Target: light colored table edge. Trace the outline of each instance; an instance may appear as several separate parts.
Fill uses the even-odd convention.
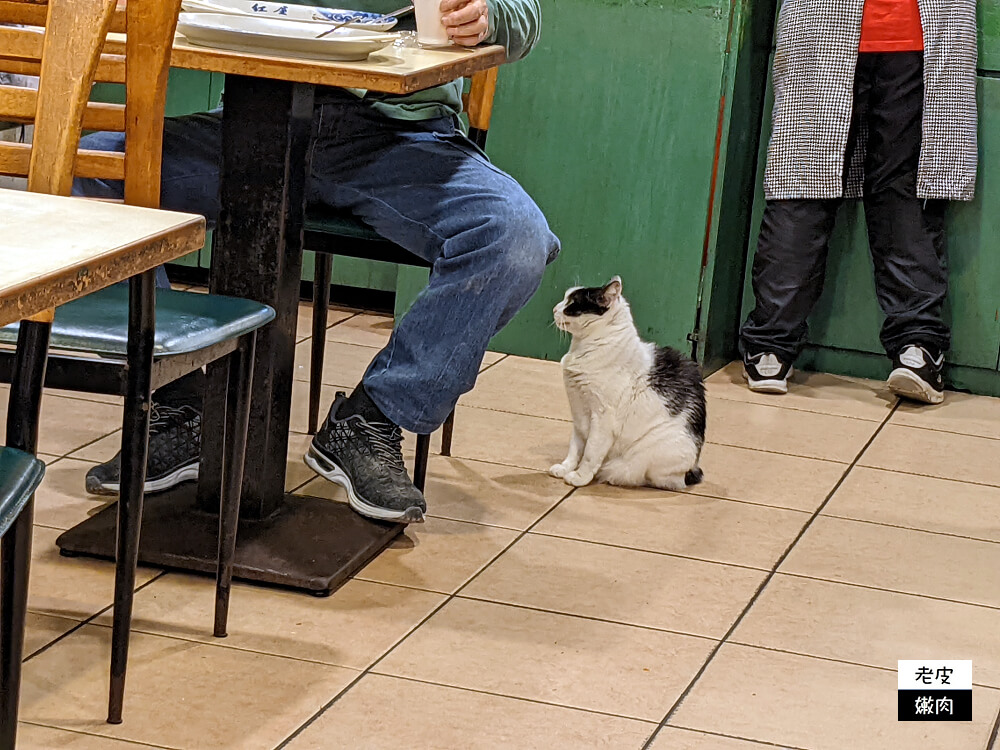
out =
[[[79,261],[61,268],[56,272],[38,276],[8,289],[0,297],[0,326],[5,326],[67,303],[180,257],[203,246],[205,236],[205,221],[203,217],[192,217],[171,227],[142,237],[127,245],[118,247],[92,260]]]
[[[194,46],[180,38],[175,43],[171,60],[172,67],[337,87],[365,89],[382,93],[406,94],[440,85],[503,64],[507,58],[504,48],[498,45],[453,51],[439,51],[439,54],[454,55],[453,59],[420,70],[407,73],[397,73],[373,66],[369,69],[362,67],[365,63],[345,62],[341,68],[335,61],[319,63],[314,60],[265,56]]]

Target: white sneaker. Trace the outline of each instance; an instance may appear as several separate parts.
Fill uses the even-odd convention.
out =
[[[782,395],[787,393],[788,387],[788,379],[793,373],[792,365],[781,361],[774,353],[767,352],[759,354],[744,356],[744,376],[751,391]]]
[[[928,349],[919,345],[911,344],[904,347],[893,359],[894,368],[887,381],[891,392],[900,397],[927,404],[940,404],[944,398],[943,370],[944,358],[942,353],[935,358]]]

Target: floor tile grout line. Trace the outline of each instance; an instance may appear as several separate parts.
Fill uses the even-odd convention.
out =
[[[460,407],[468,409],[476,409],[497,414],[503,414],[524,417],[543,419],[550,421],[557,422],[563,425],[572,425],[572,418],[556,417],[537,414],[529,414],[522,411],[470,404],[461,402]],[[478,373],[481,375],[485,370]]]
[[[851,660],[832,657],[788,649],[780,648],[738,640],[729,639],[726,644],[750,648],[763,651],[801,657],[821,661],[897,674],[898,668],[865,663]],[[1000,684],[995,685],[979,682],[972,682],[973,687],[994,691],[1000,694]]]
[[[827,578],[788,571],[779,571],[777,575],[785,576],[840,585],[844,585],[873,591],[877,591],[943,602],[979,607],[986,609],[1000,611],[1000,605],[994,605],[955,599],[933,595],[916,593],[909,591],[887,588],[850,581]]]
[[[127,744],[131,744],[156,750],[185,750],[182,747],[161,745],[149,743],[141,740],[131,739],[124,739],[108,735],[74,729],[23,719],[19,719],[19,723],[36,727],[55,730],[94,738],[104,740],[110,740]]]
[[[477,380],[480,375],[504,361],[511,355],[507,354],[503,354],[500,358],[494,362],[487,365],[481,365],[481,367],[477,374]]]
[[[326,704],[322,707],[280,743],[276,746],[274,750],[282,750],[304,732],[366,676],[371,673],[374,669],[414,633],[452,601],[458,593],[484,570],[490,566],[527,533],[526,529],[517,535],[509,544],[504,547],[483,566],[464,584],[453,592],[447,594],[445,599],[385,651]],[[574,492],[576,488],[571,488],[563,498],[538,519],[536,523],[549,514]]]
[[[943,433],[947,434],[1000,442],[1000,436],[994,436],[958,431],[958,430],[927,427],[920,425],[893,422],[890,426],[898,428],[902,428],[919,430],[927,432]]]
[[[564,709],[637,722],[655,727],[657,722],[653,719],[647,719],[619,714],[612,712],[586,708],[560,703],[504,693],[438,682],[385,672],[373,671],[374,675],[425,685],[441,687],[477,694],[508,699],[531,704]]]
[[[702,665],[681,694],[670,708],[656,729],[640,750],[649,750],[657,736],[676,712],[704,674],[715,657],[735,632],[775,575],[792,550],[803,537],[842,485],[868,449],[874,442],[885,427],[900,405],[898,401],[883,421],[878,426],[850,464],[824,500],[810,517],[773,566],[721,640],[710,652]]]
[[[865,464],[859,464],[857,468],[888,474],[902,474],[908,476],[915,476],[933,479],[944,482],[996,489],[1000,488],[1000,484],[992,484],[981,482],[972,481],[967,479],[944,477],[928,474],[924,474],[898,469],[893,469]]]
[[[711,439],[706,439],[706,445],[714,445],[729,448],[739,448],[767,454],[787,456],[818,461],[823,461],[836,464],[843,467],[853,466],[853,462],[832,458],[826,458],[813,455],[806,455],[802,453],[794,453],[786,451],[772,450],[760,448],[750,448],[747,446],[734,443],[719,442]],[[871,422],[870,424],[876,426],[876,432],[882,428],[879,423]],[[864,447],[867,448],[868,443],[866,442]]]
[[[709,398],[734,403],[756,406],[761,406],[806,414],[841,418],[878,424],[885,418],[865,417],[803,408],[799,406],[775,403],[765,403],[758,401],[751,401],[715,394],[708,389],[705,394]],[[890,410],[893,405],[887,405]]]
[[[545,614],[551,614],[578,620],[614,625],[654,632],[675,635],[707,641],[717,642],[721,639],[717,637],[667,628],[640,624],[563,610],[531,606],[514,602],[492,599],[482,596],[455,593],[452,598],[472,602],[488,604]]]
[[[998,735],[1000,735],[1000,709],[998,709],[998,713],[992,729],[991,734],[986,743],[985,750],[997,750],[1000,745],[998,742]]]
[[[1000,540],[971,536],[938,530],[929,529],[890,523],[830,513],[823,513],[821,517],[859,523],[886,528],[890,528],[965,540],[1000,545]]]
[[[122,427],[119,427],[90,441],[65,453],[58,455],[57,460],[60,460],[66,458],[72,458],[75,460],[89,461],[90,460],[72,456],[72,454],[90,447],[114,434],[121,432]],[[58,454],[48,454],[51,455],[56,455]],[[45,453],[45,451],[40,452]]]
[[[726,562],[676,553],[637,547],[562,535],[550,532],[525,530],[525,533],[529,533],[536,537],[541,537],[578,542],[627,551],[632,551],[691,561],[724,566],[761,573],[768,573],[770,568],[754,566],[740,563]]]
[[[531,532],[540,523],[558,508],[570,497],[576,492],[577,488],[571,487],[559,501],[554,504],[544,513],[523,531],[519,532],[515,539],[490,560],[490,562],[483,566],[452,594],[452,598],[461,595],[463,591],[467,588],[487,569],[515,545]]]
[[[113,603],[104,607],[97,612],[80,621],[72,628],[30,654],[22,660],[22,664],[40,655],[58,643],[64,640],[88,625],[93,624],[95,620],[104,614],[113,609]],[[162,570],[149,580],[138,586],[134,589],[134,594],[137,594],[148,586],[167,575],[168,570]]]
[[[773,747],[782,750],[810,750],[808,748],[775,743],[767,740],[753,739],[710,730],[698,729],[672,724],[669,728],[677,729],[689,732],[736,740],[763,745],[767,747]]]
[[[857,468],[876,470],[891,473],[939,480],[995,489],[1000,488],[1000,484],[993,484],[943,476],[899,469],[892,469],[881,466],[866,464],[859,464]]]

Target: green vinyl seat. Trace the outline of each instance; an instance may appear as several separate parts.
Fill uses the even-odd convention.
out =
[[[315,231],[345,237],[349,237],[357,239],[387,242],[374,229],[360,219],[349,212],[330,209],[322,206],[310,207],[306,214],[305,225],[306,232]]]
[[[201,351],[222,342],[238,338],[259,328],[272,320],[275,315],[273,309],[265,305],[240,298],[158,289],[156,293],[154,357],[167,357]],[[51,332],[50,349],[91,353],[123,360],[126,355],[128,328],[128,284],[118,284],[77,299],[57,309]],[[0,343],[16,345],[19,325],[15,324],[0,329]]]
[[[0,452],[0,536],[6,533],[23,510],[42,480],[45,470],[45,464],[33,455],[8,447],[1,447]]]

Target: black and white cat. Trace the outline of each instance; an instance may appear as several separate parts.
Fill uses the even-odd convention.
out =
[[[648,486],[677,491],[703,480],[699,460],[705,434],[706,413],[705,390],[698,364],[672,348],[661,348],[639,338],[628,303],[622,295],[622,280],[617,276],[604,287],[570,289],[553,311],[557,327],[572,334],[571,348],[561,361],[565,384],[573,419],[573,432],[567,458],[548,471],[573,486],[585,486],[594,480],[624,486]]]

